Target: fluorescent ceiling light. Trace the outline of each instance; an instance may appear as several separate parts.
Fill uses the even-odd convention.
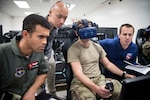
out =
[[[14,1],[15,4],[20,8],[30,8],[27,2],[25,1]]]
[[[33,14],[33,12],[23,12],[27,15]]]
[[[70,4],[69,9],[70,12],[75,6],[75,4]]]

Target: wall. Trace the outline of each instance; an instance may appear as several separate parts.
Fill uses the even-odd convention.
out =
[[[22,30],[22,26],[24,17],[13,17],[12,20],[12,29],[15,30]]]
[[[111,0],[111,4],[109,6],[109,4],[102,6],[98,7],[100,8],[95,9],[87,14],[81,18],[86,18],[91,19],[91,20],[96,22],[101,27],[117,27],[119,28],[121,24],[125,23],[129,23],[133,25],[135,29],[135,33],[134,35],[133,42],[135,42],[135,40],[136,34],[138,29],[147,27],[150,23],[149,16],[150,18],[150,0],[122,0],[121,2],[118,0]]]
[[[11,25],[12,25],[11,21],[12,21],[11,17],[5,14],[0,12],[0,24],[1,24],[3,29],[3,33],[5,33],[9,31],[11,28],[12,30]]]
[[[109,4],[102,6],[99,7],[90,12],[89,12],[80,18],[87,18],[95,22],[101,27],[117,27],[119,28],[121,24],[125,23],[129,23],[133,25],[135,28],[135,33],[134,37],[133,42],[135,41],[135,37],[138,29],[147,27],[150,23],[149,19],[150,13],[149,8],[150,10],[150,0],[122,0],[121,2],[118,0],[111,0],[111,4],[109,6]],[[9,17],[9,16],[2,13],[0,13],[0,24],[3,24],[4,29],[3,32],[7,32],[10,30],[21,30],[22,28],[22,22],[23,18],[21,17]],[[70,21],[68,19],[65,24],[72,24],[72,22],[68,22]]]
[[[3,13],[0,13],[0,24],[3,25],[3,34],[7,32],[9,32],[9,30],[16,30],[14,31],[18,30],[21,30],[22,28],[22,22],[24,18],[25,17],[12,17],[7,15]]]

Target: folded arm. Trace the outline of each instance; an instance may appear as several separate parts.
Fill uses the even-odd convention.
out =
[[[42,75],[38,75],[34,83],[28,90],[24,95],[22,100],[35,100],[35,94],[40,87],[44,82],[47,76],[47,74],[40,74]]]

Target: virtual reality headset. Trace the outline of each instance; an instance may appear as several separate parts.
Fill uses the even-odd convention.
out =
[[[78,34],[81,40],[82,39],[87,39],[92,38],[97,36],[97,28],[95,27],[87,27],[83,28],[80,28],[78,32],[80,32]]]
[[[98,25],[97,24],[92,22],[92,21],[86,19],[82,19],[78,21],[73,23],[73,24],[72,28],[77,31],[78,35],[80,38],[81,39],[87,39],[92,38],[97,36],[97,31]],[[78,27],[78,24],[83,24],[84,27]]]

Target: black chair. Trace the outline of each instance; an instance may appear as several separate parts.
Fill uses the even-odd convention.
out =
[[[68,33],[68,38],[67,39],[64,43],[63,48],[62,46],[62,50],[64,57],[64,58],[66,62],[66,76],[67,90],[67,100],[72,100],[71,91],[70,90],[71,82],[73,78],[73,73],[71,67],[72,66],[68,63],[67,62],[67,51],[72,44],[77,40],[77,36],[75,35],[74,30],[71,30],[69,34]],[[103,74],[105,69],[101,63],[100,65],[101,73]],[[111,98],[103,99],[102,99],[98,97],[97,96],[97,100],[111,100]],[[92,40],[92,41],[97,42],[97,41]]]
[[[10,31],[6,33],[3,35],[3,42],[5,43],[10,42],[13,38],[13,37],[17,35],[22,31]]]
[[[148,62],[145,56],[142,51],[142,46],[145,42],[145,41],[149,40],[148,39],[147,35],[143,34],[144,30],[145,29],[139,29],[137,33],[136,39],[136,43],[138,47],[138,63],[140,63],[142,65],[147,65],[148,63]]]
[[[41,87],[41,90],[36,94],[35,99],[38,100],[48,100],[52,99],[52,96],[50,94],[46,93],[45,86],[45,85],[44,83]]]
[[[72,44],[77,40],[77,37],[74,32],[74,29],[70,29],[70,31],[67,35],[67,37],[66,41],[65,41],[63,46],[62,47],[62,52],[64,56],[64,58],[66,62],[66,77],[67,91],[67,100],[72,100],[70,89],[71,82],[73,78],[73,73],[71,67],[72,66],[68,63],[67,62],[67,51]]]
[[[48,100],[52,99],[52,96],[51,95],[46,93],[46,91],[41,92],[40,94],[35,97],[36,99],[37,100]]]
[[[56,67],[55,76],[56,76],[55,80],[55,84],[61,84],[66,83],[66,71],[67,65],[65,61],[56,61]]]

